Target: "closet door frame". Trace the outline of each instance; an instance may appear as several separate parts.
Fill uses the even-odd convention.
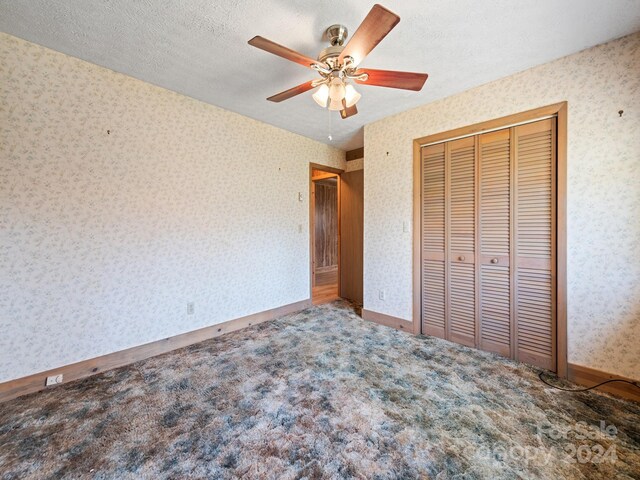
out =
[[[422,214],[422,149],[424,145],[447,141],[462,137],[510,127],[554,116],[556,117],[557,132],[556,175],[556,328],[557,376],[567,379],[567,222],[567,101],[558,103],[452,130],[414,139],[413,144],[413,293],[413,328],[416,335],[421,334],[422,284],[421,272],[422,256],[421,250]]]

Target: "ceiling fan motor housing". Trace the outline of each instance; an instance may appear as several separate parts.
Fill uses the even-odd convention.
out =
[[[335,24],[326,29],[325,34],[326,39],[330,42],[330,46],[322,50],[318,56],[319,61],[327,65],[332,69],[337,69],[341,66],[338,65],[338,57],[344,48],[344,44],[348,35],[347,27],[339,24]]]
[[[319,61],[328,65],[332,68],[338,67],[337,63],[339,55],[343,51],[344,47],[335,45],[328,47],[322,50],[318,56]]]
[[[348,32],[347,28],[343,25],[339,24],[334,24],[327,28],[325,35],[328,40],[332,46],[343,46],[345,41],[348,36]]]

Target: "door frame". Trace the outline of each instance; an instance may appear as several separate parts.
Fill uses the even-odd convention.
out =
[[[338,226],[337,230],[338,240],[337,252],[338,260],[338,296],[340,292],[340,283],[341,259],[340,255],[341,239],[341,215],[340,211],[341,203],[341,175],[345,170],[309,162],[309,167],[309,250],[310,254],[309,261],[310,283],[309,298],[313,300],[313,288],[315,285],[315,271],[314,267],[315,253],[315,192],[313,170],[320,170],[328,173],[327,177],[337,176],[337,212]]]
[[[421,334],[421,229],[422,178],[421,171],[421,149],[424,145],[448,141],[462,137],[475,135],[555,116],[557,123],[557,128],[556,225],[556,340],[557,376],[567,379],[567,208],[567,124],[568,102],[562,102],[447,131],[413,139],[413,258],[412,262],[413,276],[413,326],[414,334]]]

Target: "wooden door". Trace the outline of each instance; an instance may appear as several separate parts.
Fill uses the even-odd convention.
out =
[[[555,118],[514,127],[515,159],[514,240],[515,274],[515,358],[521,361],[556,371],[556,273],[556,161]]]
[[[363,197],[364,179],[363,170],[343,173],[340,178],[341,184],[341,197],[340,208],[341,230],[340,255],[340,296],[358,303],[362,304],[363,300]]]
[[[436,144],[422,149],[422,245],[422,331],[426,334],[446,338],[446,333],[445,268],[445,144]]]
[[[421,168],[422,182],[422,332],[492,352],[555,371],[556,363],[556,120],[552,118],[487,133],[423,147]]]
[[[479,256],[479,294],[480,298],[479,319],[480,332],[479,345],[481,349],[498,353],[507,356],[512,356],[511,285],[510,256],[511,252],[511,174],[512,162],[510,129],[507,129],[479,135]]]
[[[338,270],[338,193],[337,178],[331,178],[323,180],[314,182],[315,199],[314,208],[314,229],[315,259],[314,264],[316,273]]]
[[[476,290],[475,251],[476,183],[475,179],[476,161],[475,137],[468,137],[446,143],[446,243],[447,247],[446,262],[447,335],[447,339],[469,346],[476,346]]]

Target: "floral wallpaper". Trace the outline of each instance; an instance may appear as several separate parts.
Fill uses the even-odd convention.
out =
[[[355,171],[364,169],[364,158],[359,158],[357,159],[351,160],[346,162],[346,170],[347,172],[351,171]]]
[[[412,233],[402,228],[404,222],[411,227],[412,211],[412,139],[563,101],[568,101],[568,343],[570,362],[634,378],[640,379],[640,210],[640,32],[391,117],[365,126],[365,147],[367,162],[365,173],[365,282],[364,308],[407,319],[412,317]],[[384,301],[379,298],[379,290],[385,290]]]
[[[309,240],[308,165],[311,161],[345,169],[345,152],[4,34],[0,34],[0,293],[0,382],[13,379],[309,298]],[[193,303],[193,314],[187,314],[187,303]]]

